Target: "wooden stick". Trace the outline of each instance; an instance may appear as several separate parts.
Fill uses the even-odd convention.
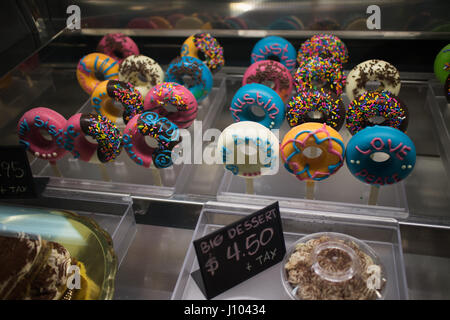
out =
[[[255,194],[254,190],[254,186],[253,179],[251,178],[245,178],[246,186],[246,193],[249,194]]]
[[[111,179],[107,170],[104,164],[103,163],[99,163],[98,165],[101,173],[102,179],[104,181],[111,181]]]
[[[306,181],[306,199],[314,200],[314,196],[315,182],[313,181]]]
[[[162,180],[161,175],[159,169],[158,169],[152,165],[150,169],[152,173],[153,177],[154,183],[156,186],[162,186]]]
[[[62,175],[56,163],[57,162],[49,162],[52,168],[54,175],[58,177],[62,177]]]
[[[379,191],[380,187],[373,185],[372,184],[370,191],[368,203],[370,205],[376,205],[378,200]]]

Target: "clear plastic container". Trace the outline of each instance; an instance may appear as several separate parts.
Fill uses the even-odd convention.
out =
[[[293,244],[288,251],[281,265],[281,274],[282,282],[286,291],[292,299],[323,300],[371,300],[384,298],[387,279],[385,270],[379,258],[372,248],[363,242],[353,237],[341,233],[321,232],[303,237]]]
[[[345,215],[325,213],[321,211],[311,210],[280,208],[285,244],[288,251],[301,239],[306,239],[320,232],[338,233],[347,235],[357,243],[363,251],[370,255],[376,264],[382,266],[381,275],[387,280],[381,293],[383,299],[390,300],[397,300],[408,299],[408,294],[399,227],[396,220],[388,218],[360,216],[355,215],[351,217]],[[284,263],[280,262],[217,296],[214,300],[250,299],[265,300],[287,300],[292,299],[292,295],[286,290],[284,282],[281,278],[280,271],[284,269]],[[216,230],[260,209],[262,206],[216,202],[208,202],[203,209],[193,236],[193,240],[198,239]],[[191,243],[171,299],[194,300],[206,299],[193,275],[199,268],[194,247]],[[291,256],[289,251],[286,256]]]

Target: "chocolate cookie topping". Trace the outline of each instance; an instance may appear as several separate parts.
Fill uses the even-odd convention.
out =
[[[354,75],[353,78],[355,79],[357,87],[352,91],[355,96],[358,94],[358,89],[364,89],[366,85],[369,80],[375,78],[380,81],[380,87],[377,91],[381,91],[385,89],[384,82],[394,87],[400,84],[400,79],[396,68],[390,64],[385,64],[383,68],[373,68],[380,63],[380,60],[370,60],[370,62],[367,67],[362,66],[358,66],[358,76]]]
[[[188,67],[184,64],[181,57],[177,57],[179,58],[174,59],[171,64],[167,72],[173,75],[176,79],[178,83],[182,84],[185,82],[183,78],[185,76],[189,76],[192,80],[193,84],[192,84],[187,87],[192,87],[196,85],[200,85],[204,86],[204,82],[202,79],[202,72],[199,64],[195,61],[190,61]]]
[[[372,275],[369,268],[379,268],[368,254],[362,251],[356,243],[339,239],[333,239],[327,236],[322,236],[319,238],[312,239],[304,243],[297,244],[295,250],[290,256],[288,261],[285,265],[285,270],[288,281],[292,288],[296,288],[295,293],[299,299],[314,300],[360,300],[375,299],[379,296],[385,285],[385,280],[381,278],[381,288],[377,289],[371,287],[369,279]],[[350,275],[346,278],[342,276],[340,281],[328,279],[317,272],[317,264],[324,274]],[[338,244],[335,247],[325,248],[316,256],[317,247],[332,243]],[[352,256],[347,252],[338,247],[343,246],[352,252]]]
[[[128,59],[119,65],[119,72],[124,78],[128,78],[132,73],[141,74],[140,79],[149,82],[151,86],[155,86],[158,82],[157,71],[154,67],[158,64],[154,61],[152,62],[149,60],[144,61],[140,60],[136,60],[138,61]],[[139,57],[143,55],[138,55],[133,57]]]

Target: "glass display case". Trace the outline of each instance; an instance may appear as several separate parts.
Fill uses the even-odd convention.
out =
[[[183,43],[193,34],[208,33],[223,47],[224,66],[211,74],[211,90],[205,98],[196,100],[198,107],[195,121],[187,128],[179,128],[182,139],[172,151],[173,165],[163,168],[138,166],[123,139],[126,125],[118,126],[122,147],[116,159],[105,163],[85,162],[68,152],[55,162],[27,152],[33,175],[46,181],[44,193],[36,199],[22,200],[0,199],[3,207],[14,205],[74,211],[91,217],[111,238],[118,263],[114,297],[118,299],[171,299],[200,298],[189,273],[195,268],[195,255],[191,242],[200,236],[274,201],[279,201],[288,229],[285,235],[287,247],[304,235],[323,231],[348,233],[371,244],[388,270],[389,290],[386,299],[428,298],[432,297],[448,299],[448,275],[445,271],[450,264],[450,256],[445,248],[450,238],[450,106],[445,85],[434,74],[435,57],[450,42],[449,2],[444,0],[388,1],[222,1],[64,1],[52,2],[28,0],[2,2],[2,14],[10,17],[2,20],[2,39],[6,39],[0,48],[0,58],[3,62],[0,69],[0,146],[19,145],[23,128],[22,116],[30,109],[40,107],[51,108],[67,120],[77,113],[98,113],[92,98],[80,85],[76,75],[83,57],[102,49],[99,43],[106,34],[120,33],[132,39],[140,54],[154,59],[165,73],[183,54]],[[221,132],[234,122],[230,109],[234,95],[243,85],[243,75],[251,63],[252,50],[258,41],[269,36],[283,37],[297,50],[308,38],[321,33],[336,35],[346,44],[350,59],[340,67],[346,75],[361,62],[372,59],[386,60],[398,69],[401,81],[399,97],[408,107],[409,124],[406,133],[416,147],[416,162],[413,172],[402,182],[380,188],[375,201],[370,200],[374,188],[354,178],[345,164],[336,174],[315,184],[311,199],[306,182],[297,179],[284,168],[282,160],[278,159],[278,173],[253,179],[251,193],[245,178],[234,174],[217,161],[218,138]],[[250,292],[260,290],[251,284],[255,277],[221,298],[268,299]],[[269,298],[289,298],[280,282],[280,265],[257,276],[279,284],[280,295]],[[352,136],[344,124],[338,131],[346,146]],[[280,141],[291,128],[285,120],[276,134]],[[132,272],[142,256],[148,258],[138,272]],[[347,111],[351,100],[344,91],[341,97]],[[195,78],[177,80],[190,89]],[[161,257],[169,267],[153,260],[148,253]],[[48,133],[40,131],[41,138],[49,143]],[[150,140],[144,139],[146,147],[156,149]],[[155,244],[150,250],[146,245],[148,238]],[[11,35],[9,25],[15,26],[17,32]],[[434,277],[423,278],[424,272]],[[295,87],[290,95],[297,95]]]

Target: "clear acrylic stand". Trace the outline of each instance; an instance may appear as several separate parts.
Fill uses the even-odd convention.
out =
[[[165,169],[158,169],[162,184],[161,186],[152,171],[157,169],[150,169],[139,166],[131,160],[124,150],[113,162],[104,164],[104,168],[111,181],[104,181],[102,171],[97,164],[89,163],[75,159],[69,154],[56,163],[63,177],[56,177],[49,163],[45,160],[35,159],[32,163],[32,168],[33,172],[36,176],[51,177],[50,185],[59,187],[99,191],[114,192],[118,192],[142,196],[151,196],[168,198],[172,196],[179,176],[185,175],[190,168],[184,169],[184,164],[174,165]],[[225,96],[225,79],[219,77],[214,81],[214,86],[208,97],[203,100],[199,106],[199,111],[197,117],[196,122],[201,122],[204,129],[208,128]],[[76,112],[86,113],[95,112],[88,101]],[[193,138],[193,124],[188,130]]]

